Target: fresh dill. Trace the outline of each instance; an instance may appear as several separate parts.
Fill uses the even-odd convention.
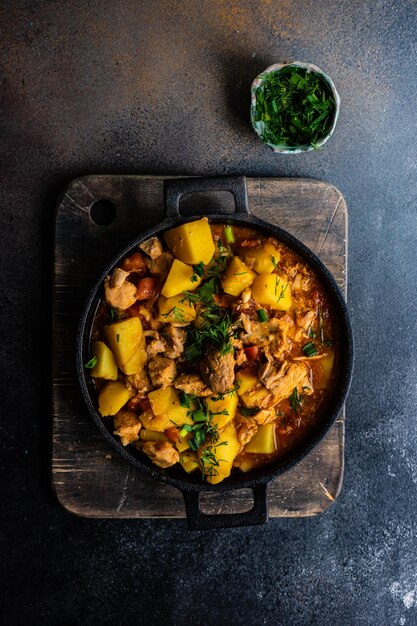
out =
[[[121,315],[120,314],[115,308],[111,307],[109,310],[108,315],[108,323],[110,324],[120,319]]]
[[[225,460],[218,458],[216,453],[219,446],[228,445],[226,440],[216,445],[209,445],[201,452],[200,459],[202,475],[203,480],[208,477],[211,478],[218,475],[218,468],[221,462]]]
[[[211,400],[214,401],[219,401],[224,399],[226,395],[232,394],[238,391],[240,385],[237,384],[236,386],[225,392],[221,393],[216,396],[211,397]]]
[[[304,396],[298,392],[298,390],[295,386],[289,398],[290,405],[292,409],[292,410],[296,413],[297,417],[302,410],[302,405],[304,401]]]
[[[166,313],[162,314],[162,317],[168,318],[171,314],[175,322],[180,323],[186,324],[187,322],[185,318],[184,317],[184,310],[180,308],[175,306]]]

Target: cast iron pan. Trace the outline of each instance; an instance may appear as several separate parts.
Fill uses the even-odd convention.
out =
[[[165,181],[165,197],[166,217],[158,226],[140,235],[104,268],[89,296],[84,308],[77,339],[77,370],[83,396],[93,419],[104,436],[120,455],[146,474],[180,489],[185,501],[188,524],[191,529],[208,529],[263,524],[268,521],[267,489],[268,483],[303,459],[322,439],[338,416],[348,393],[353,369],[353,340],[346,303],[332,275],[313,252],[289,233],[252,215],[249,211],[245,177],[224,177],[175,179]],[[90,337],[93,320],[101,298],[104,279],[124,257],[136,249],[137,245],[153,235],[161,236],[164,231],[202,216],[198,215],[185,218],[180,215],[179,204],[181,196],[208,191],[229,191],[234,195],[235,209],[233,214],[216,214],[208,216],[211,223],[224,223],[248,226],[266,235],[273,236],[291,248],[313,268],[330,294],[339,323],[340,335],[340,371],[331,401],[314,429],[298,448],[285,457],[267,466],[245,474],[239,473],[233,474],[218,485],[210,485],[202,482],[199,475],[187,475],[181,468],[174,466],[168,469],[160,469],[133,447],[124,447],[112,433],[112,420],[101,417],[97,409],[98,404],[92,380],[83,365],[89,358]],[[218,491],[225,492],[248,487],[253,492],[254,504],[252,509],[244,513],[211,515],[203,513],[199,507],[199,495],[203,492]]]

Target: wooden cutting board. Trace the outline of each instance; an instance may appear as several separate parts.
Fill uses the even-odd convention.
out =
[[[75,365],[75,338],[81,311],[89,291],[104,265],[129,241],[163,219],[163,176],[87,176],[73,181],[61,196],[56,213],[53,301],[53,354],[52,479],[57,498],[64,508],[80,516],[106,518],[185,518],[185,509],[181,493],[174,487],[149,479],[121,458],[102,437],[88,413],[79,390]],[[277,224],[297,237],[315,252],[332,272],[346,295],[347,209],[343,196],[335,187],[327,183],[308,179],[247,178],[249,206],[253,213],[264,220]],[[298,465],[271,483],[268,489],[270,517],[298,517],[318,514],[330,506],[341,490],[344,462],[344,409],[324,440]],[[248,490],[240,490],[234,493],[201,495],[201,508],[208,513],[225,513],[240,512],[252,508],[252,496]],[[192,201],[205,214],[227,205],[225,197],[200,195]],[[103,226],[115,216],[114,222]]]

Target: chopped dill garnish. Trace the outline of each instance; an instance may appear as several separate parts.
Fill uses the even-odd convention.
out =
[[[164,314],[161,316],[166,318],[172,314],[174,321],[178,323],[182,323],[186,324],[187,322],[184,317],[184,312],[181,308],[174,306],[174,307]]]
[[[220,466],[220,462],[225,460],[217,458],[216,454],[218,447],[229,444],[225,441],[224,441],[219,444],[207,446],[201,453],[200,458],[202,477],[204,479],[207,477],[213,478],[211,477],[218,475],[218,467]]]
[[[303,395],[299,393],[297,388],[295,386],[289,398],[290,405],[293,411],[298,415],[302,410],[302,405],[304,401],[304,399]]]

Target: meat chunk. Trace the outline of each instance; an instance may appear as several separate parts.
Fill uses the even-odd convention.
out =
[[[261,383],[257,383],[255,386],[243,394],[242,400],[245,406],[249,408],[254,408],[261,409],[270,406],[273,399],[272,393]]]
[[[171,385],[177,374],[175,361],[167,357],[158,355],[151,359],[148,365],[148,372],[154,387],[165,387]]]
[[[296,387],[300,394],[310,395],[313,391],[313,387],[310,378],[310,371],[307,365],[301,362],[289,363],[284,361],[279,369],[268,363],[263,366],[264,370],[257,373],[266,386],[269,385],[269,388],[273,395],[273,403],[276,404],[282,400],[289,397]]]
[[[145,252],[152,260],[156,259],[163,254],[163,248],[161,243],[158,237],[154,236],[139,245],[139,248]]]
[[[121,310],[126,310],[136,302],[136,292],[137,290],[134,284],[126,280],[130,273],[118,268],[116,268],[111,276],[107,276],[104,283],[104,287],[105,299],[110,306]]]
[[[145,261],[148,268],[151,273],[155,275],[155,274],[160,275],[163,280],[168,274],[172,264],[174,256],[170,252],[164,251],[162,254],[154,259],[148,258]]]
[[[181,374],[174,382],[174,387],[183,391],[186,393],[195,395],[201,397],[207,397],[213,395],[213,391],[207,387],[203,381],[198,375],[194,374]]]
[[[134,412],[128,411],[119,411],[114,418],[114,428],[115,426],[114,434],[120,437],[122,445],[125,446],[138,440],[139,438],[139,432],[142,426],[142,425],[138,417]]]
[[[170,358],[174,359],[179,357],[183,353],[185,345],[187,335],[186,331],[182,328],[169,324],[164,330],[162,337],[165,347],[165,354]]]
[[[179,452],[173,447],[172,443],[166,442],[155,442],[149,441],[144,444],[142,448],[143,452],[151,459],[154,464],[162,468],[166,468],[171,466],[178,462],[179,462]]]
[[[165,346],[164,342],[160,339],[153,339],[147,346],[147,352],[150,357],[152,357],[158,354],[165,352]]]
[[[269,423],[277,419],[277,416],[274,410],[266,409],[262,409],[257,413],[255,414],[253,418],[256,422],[257,424],[261,425]]]
[[[250,320],[245,316],[246,319],[242,320],[246,333],[241,337],[245,345],[252,344],[265,348],[276,357],[280,357],[285,350],[289,347],[288,338],[289,327],[293,323],[290,317],[286,316],[282,318],[273,318],[267,322],[257,322]]]
[[[135,391],[143,397],[145,397],[148,392],[152,390],[151,382],[149,377],[145,370],[142,370],[141,372],[127,376],[127,387]]]
[[[294,332],[293,337],[295,341],[299,341],[303,336],[307,336],[308,331],[310,327],[315,320],[316,314],[313,310],[308,309],[306,310],[295,311],[295,321],[296,327]]]
[[[221,354],[220,350],[216,347],[210,345],[205,355],[200,362],[200,371],[205,382],[210,389],[215,393],[224,393],[228,391],[233,387],[235,376],[234,372],[235,362],[233,351],[230,351],[225,354]]]
[[[238,440],[241,445],[246,445],[253,437],[257,431],[258,426],[255,420],[250,417],[243,422],[240,423],[237,428],[237,436]]]

